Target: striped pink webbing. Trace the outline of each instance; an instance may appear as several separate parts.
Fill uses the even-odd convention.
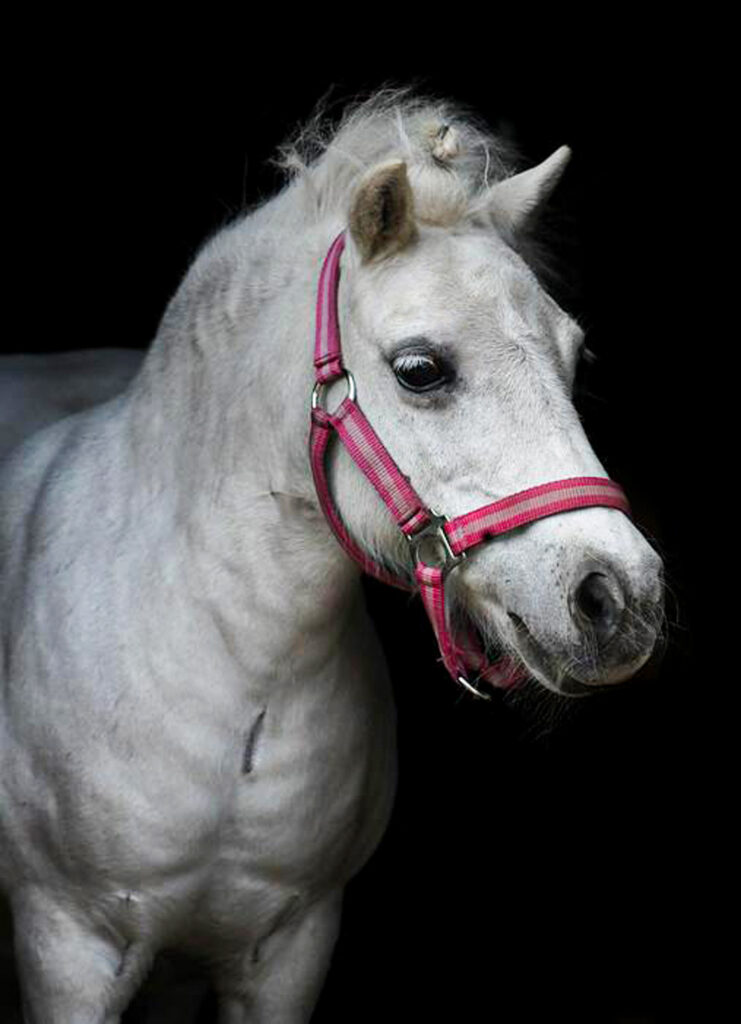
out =
[[[335,412],[330,416],[333,427],[353,460],[376,490],[405,535],[413,534],[430,520],[427,510],[406,476],[402,473],[356,403],[346,397]]]
[[[488,538],[502,534],[541,518],[575,509],[593,506],[615,507],[630,516],[630,507],[623,489],[616,483],[608,478],[592,477],[573,477],[542,484],[514,494],[447,522],[444,527],[451,549],[458,555]]]
[[[454,642],[448,622],[445,589],[445,574],[442,568],[425,565],[421,562],[416,565],[415,574],[421,598],[433,628],[445,668],[456,681],[463,677],[467,679],[484,680],[500,688],[512,687],[527,678],[528,673],[520,663],[507,656],[501,657],[492,663],[487,660],[475,635],[468,636],[466,645]]]
[[[525,490],[445,523],[444,528],[452,550],[458,555],[489,538],[503,534],[540,518],[570,510],[598,505],[617,508],[630,515],[630,508],[622,488],[608,478],[576,477],[552,482]],[[444,665],[453,678],[485,680],[498,688],[510,688],[528,676],[521,664],[506,656],[491,663],[487,662],[475,637],[466,645],[454,643],[448,621],[445,588],[445,573],[443,569],[418,563],[414,571],[420,594],[437,639]]]
[[[419,588],[421,598],[433,628],[444,664],[449,673],[456,679],[466,671],[461,652],[454,643],[447,622],[446,605],[443,570],[438,567],[427,566],[420,562],[415,568],[415,575]]]
[[[343,369],[337,307],[337,298],[341,256],[345,245],[345,235],[343,230],[334,240],[323,263],[320,275],[316,309],[316,321],[314,363],[316,371],[316,380],[321,383],[327,383],[338,378],[342,373]]]
[[[429,513],[409,481],[400,470],[356,403],[347,396],[333,413],[317,407],[313,410],[310,442],[311,462],[316,489],[324,512],[344,550],[369,574],[382,581],[403,589],[411,589],[407,581],[394,575],[370,558],[350,536],[332,499],[326,476],[325,459],[330,436],[334,430],[353,460],[376,490],[403,532],[409,536],[429,522]],[[343,231],[333,242],[323,263],[318,286],[314,361],[317,384],[328,384],[344,373],[337,309],[337,298],[341,257],[345,242]]]
[[[332,415],[320,408],[312,410],[312,423],[310,437],[310,459],[315,486],[322,509],[337,539],[345,552],[368,574],[385,583],[404,589],[411,589],[405,581],[393,575],[367,555],[353,539],[344,524],[331,495],[326,474],[326,453],[328,444],[335,429]]]

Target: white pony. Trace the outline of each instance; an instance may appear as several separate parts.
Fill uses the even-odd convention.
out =
[[[371,855],[388,821],[395,790],[395,717],[384,660],[362,602],[358,570],[336,543],[318,506],[307,453],[316,289],[322,260],[337,232],[348,228],[338,301],[342,340],[363,410],[424,500],[454,516],[546,480],[605,473],[582,431],[570,394],[583,333],[544,291],[522,254],[528,225],[558,180],[569,155],[565,147],[528,172],[507,174],[499,142],[447,105],[382,94],[347,115],[336,134],[307,160],[287,152],[294,178],[277,197],[219,232],[204,245],[169,305],[142,367],[114,365],[100,396],[135,374],[123,392],[92,408],[59,419],[14,447],[0,476],[0,826],[0,878],[13,912],[17,960],[27,1020],[36,1024],[114,1024],[160,950],[182,950],[205,963],[218,993],[221,1024],[295,1024],[309,1019],[327,969],[338,928],[343,887]],[[454,572],[450,600],[548,689],[572,694],[628,678],[647,660],[656,640],[661,603],[660,560],[625,514],[613,508],[588,508],[541,520],[480,547]],[[409,556],[389,513],[343,451],[338,451],[329,473],[333,495],[350,533],[370,553],[405,573]]]

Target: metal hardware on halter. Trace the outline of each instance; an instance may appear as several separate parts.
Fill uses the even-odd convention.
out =
[[[320,399],[323,387],[333,384],[334,380],[330,381],[317,381],[314,386],[311,399],[311,408],[314,410],[320,407]],[[343,368],[341,372],[344,376],[346,380],[348,391],[346,396],[351,402],[355,401],[357,392],[354,378],[352,374],[349,370]]]
[[[469,692],[475,697],[484,700],[491,700],[490,696],[476,689],[464,676],[459,674],[457,677],[457,681]]]
[[[432,508],[428,508],[430,519],[423,528],[413,534],[406,535],[411,548],[415,564],[420,562],[427,566],[441,568],[446,575],[452,569],[458,565],[466,558],[465,551],[458,555],[453,552],[444,528],[445,523],[449,522],[450,518]],[[434,560],[429,559],[430,548],[435,544],[439,545],[438,549],[442,555],[442,559]]]
[[[456,555],[453,551],[444,528],[445,524],[450,521],[449,517],[430,507],[427,511],[430,518],[423,528],[411,535],[407,535],[415,564],[421,563],[426,566],[441,569],[444,577],[467,557],[465,552]],[[470,693],[476,698],[489,701],[492,697],[480,691],[463,675],[459,673],[456,680]],[[439,545],[438,550],[443,557],[435,561],[431,561],[426,555],[424,546],[431,543]]]

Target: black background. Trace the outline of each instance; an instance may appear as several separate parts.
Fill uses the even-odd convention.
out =
[[[710,661],[718,593],[705,571],[712,531],[706,488],[716,469],[707,456],[716,372],[708,222],[717,221],[724,188],[709,165],[722,162],[722,135],[713,139],[707,116],[723,89],[700,68],[713,49],[692,24],[624,29],[606,16],[561,37],[526,23],[461,32],[444,23],[424,41],[413,33],[394,48],[391,11],[349,29],[334,22],[324,44],[290,24],[291,50],[270,31],[223,20],[200,39],[98,26],[46,26],[42,44],[31,34],[18,41],[23,58],[6,121],[12,183],[6,197],[14,282],[6,295],[10,352],[149,344],[165,305],[204,238],[239,210],[269,197],[280,181],[268,158],[329,90],[330,107],[386,83],[407,84],[469,104],[490,124],[515,133],[526,166],[567,142],[575,156],[552,201],[550,218],[569,283],[558,296],[588,329],[588,344],[598,357],[579,402],[587,430],[610,475],[625,484],[640,522],[665,556],[670,593],[667,655],[658,673],[616,694],[568,705],[532,696],[480,704],[463,698],[438,665],[428,626],[404,598],[370,585],[367,594],[389,653],[399,707],[401,780],[394,819],[378,853],[348,889],[342,934],[315,1021],[340,1021],[644,1022],[725,1019],[711,1008],[724,977],[715,946],[727,896],[719,861],[726,792],[715,757],[731,679]]]

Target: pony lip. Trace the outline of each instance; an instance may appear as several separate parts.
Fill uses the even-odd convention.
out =
[[[459,595],[453,595],[451,602],[451,634],[456,645],[462,650],[466,646],[459,643],[459,637],[474,638],[487,663],[476,680],[486,684],[496,690],[513,690],[532,677],[531,671],[517,652],[498,640],[492,627],[487,628],[480,619],[481,611],[475,613],[462,602]]]
[[[647,651],[637,655],[632,662],[622,663],[616,674],[614,669],[606,668],[600,672],[600,678],[592,682],[586,682],[561,669],[556,657],[547,651],[534,636],[523,619],[515,613],[507,612],[508,616],[516,630],[520,647],[518,653],[546,687],[567,696],[581,696],[601,692],[612,691],[617,683],[623,684],[633,678],[654,656],[654,645],[650,644]],[[625,645],[624,640],[622,645],[618,642],[613,646],[619,649]]]
[[[507,614],[516,631],[518,639],[518,653],[533,674],[550,690],[567,696],[583,696],[603,688],[600,684],[588,685],[561,671],[556,663],[553,655],[549,654],[535,638],[523,619],[515,613],[509,611]],[[604,689],[608,688],[609,684],[605,684]]]

